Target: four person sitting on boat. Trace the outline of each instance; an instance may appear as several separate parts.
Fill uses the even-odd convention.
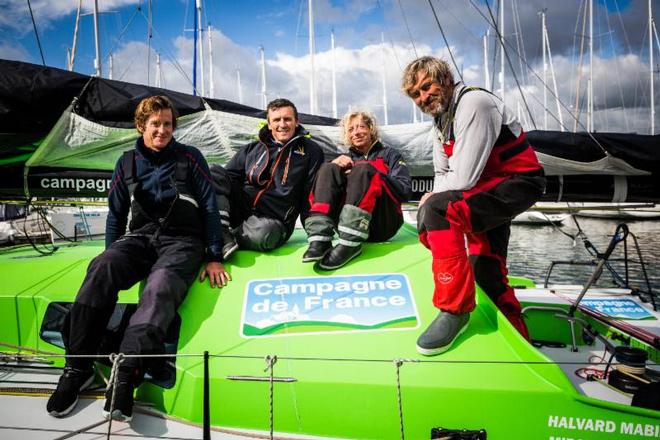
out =
[[[207,260],[199,279],[209,278],[211,287],[226,285],[230,278],[222,263],[222,240],[220,234],[220,221],[208,165],[200,150],[178,143],[173,137],[178,112],[166,96],[154,96],[141,100],[135,112],[135,125],[140,134],[134,149],[123,154],[116,164],[109,193],[109,211],[106,226],[106,249],[90,263],[84,280],[62,329],[66,348],[66,365],[57,387],[47,403],[47,412],[56,417],[63,417],[74,409],[80,392],[92,383],[94,358],[116,305],[119,291],[128,289],[143,279],[144,284],[139,301],[121,341],[119,351],[126,355],[117,372],[116,387],[107,392],[103,411],[106,417],[127,421],[132,417],[134,388],[142,381],[145,367],[144,358],[129,356],[163,353],[166,332],[188,290],[200,271],[200,265]],[[126,232],[129,210],[132,216]]]
[[[529,339],[519,303],[507,279],[506,259],[512,218],[531,207],[543,194],[545,187],[544,173],[533,150],[526,139],[520,123],[501,99],[488,91],[455,82],[447,61],[429,57],[423,57],[411,62],[403,71],[402,88],[421,110],[434,118],[435,139],[439,142],[433,149],[435,175],[433,191],[421,197],[417,220],[420,241],[431,250],[434,287],[433,303],[441,312],[417,340],[417,349],[423,355],[435,355],[444,352],[467,327],[470,313],[475,307],[475,280],[522,335]],[[465,246],[466,236],[470,255],[469,261]]]
[[[225,240],[224,257],[228,258],[237,247],[260,251],[270,251],[284,244],[292,234],[298,215],[304,222],[310,210],[308,196],[312,188],[315,176],[324,159],[323,151],[307,134],[306,130],[299,124],[297,108],[288,99],[276,99],[267,104],[267,124],[259,131],[258,140],[247,145],[237,152],[225,167],[213,165],[211,170],[215,183]]]
[[[144,289],[118,349],[127,356],[118,368],[116,385],[106,393],[105,416],[126,421],[132,418],[133,394],[144,374],[145,363],[139,355],[162,353],[165,334],[203,261],[207,260],[199,279],[209,278],[211,287],[226,285],[231,278],[222,263],[238,248],[269,252],[287,242],[299,215],[308,235],[309,246],[303,257],[303,262],[317,261],[321,269],[337,269],[360,254],[364,241],[384,241],[392,237],[403,223],[400,204],[411,196],[411,176],[399,152],[381,144],[374,115],[364,111],[349,112],[341,121],[343,139],[349,150],[329,163],[323,163],[324,153],[299,124],[296,106],[287,99],[276,99],[267,105],[267,124],[259,131],[259,140],[242,148],[224,168],[216,164],[210,169],[199,150],[174,141],[177,111],[165,96],[145,98],[135,110],[135,125],[141,135],[134,149],[125,153],[116,164],[110,189],[105,251],[93,260],[63,327],[67,356],[65,369],[46,407],[51,416],[62,417],[74,410],[80,392],[92,383],[94,358],[120,292],[145,279]],[[432,355],[444,352],[467,327],[470,313],[475,307],[475,280],[521,333],[528,338],[519,303],[507,281],[506,256],[512,218],[530,207],[544,193],[544,173],[517,120],[499,98],[484,89],[456,84],[446,61],[426,56],[409,63],[404,72],[402,88],[424,112],[434,117],[435,138],[439,141],[433,151],[435,174],[433,191],[422,196],[418,214],[419,240],[432,251],[434,290],[433,303],[441,312],[416,341],[419,353]],[[335,227],[340,235],[338,245],[331,247]],[[126,234],[129,210],[133,214]],[[465,246],[466,236],[469,246],[469,261]]]
[[[361,253],[362,243],[366,241],[381,242],[389,239],[397,232],[403,222],[401,203],[410,198],[412,185],[408,169],[399,152],[381,143],[375,117],[367,111],[353,111],[345,115],[340,122],[343,143],[349,146],[348,151],[331,161],[322,165],[318,172],[310,198],[310,212],[303,224],[308,235],[309,246],[303,256],[303,262],[317,262],[321,269],[330,270],[339,268]],[[332,248],[332,239],[336,228],[340,239],[338,244]]]

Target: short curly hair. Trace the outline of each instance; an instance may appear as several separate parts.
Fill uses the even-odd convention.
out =
[[[341,130],[341,135],[343,143],[347,146],[352,146],[348,130],[348,126],[353,118],[359,117],[362,119],[369,129],[372,141],[378,140],[380,136],[376,118],[370,111],[364,110],[357,110],[348,112],[344,115],[339,123],[339,126]]]
[[[134,123],[139,132],[141,127],[145,127],[146,123],[150,116],[162,110],[169,109],[172,111],[173,121],[172,120],[173,129],[176,129],[177,124],[178,112],[168,97],[163,95],[157,95],[144,98],[138,105],[135,110]]]
[[[424,72],[432,79],[436,81],[440,84],[453,84],[454,78],[449,63],[445,60],[429,56],[425,56],[416,59],[409,63],[405,68],[403,72],[401,89],[406,95],[411,96],[411,90],[417,81],[417,75],[420,71]]]

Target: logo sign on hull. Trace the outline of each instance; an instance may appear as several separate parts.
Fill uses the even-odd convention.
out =
[[[614,318],[633,320],[654,319],[654,316],[647,310],[631,299],[625,298],[588,298],[582,300],[581,305]]]
[[[405,274],[371,274],[365,275],[331,276],[254,280],[247,284],[242,316],[241,331],[243,337],[256,337],[343,331],[362,331],[387,330],[417,327],[419,321],[409,282]]]

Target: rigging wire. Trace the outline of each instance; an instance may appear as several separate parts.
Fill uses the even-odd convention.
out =
[[[608,8],[604,8],[606,16],[606,20],[608,29],[608,33],[610,37],[610,40],[615,61],[616,76],[617,80],[623,113],[624,122],[626,127],[626,131],[630,131],[628,119],[627,114],[628,113],[625,104],[623,88],[621,81],[621,76],[619,70],[619,63],[616,51],[613,35],[613,31],[610,22],[610,18]]]
[[[550,93],[553,98],[559,99],[561,105],[573,119],[577,121],[578,125],[583,128],[585,132],[600,149],[603,154],[607,157],[611,156],[607,150],[603,146],[585,126],[581,123],[564,103],[555,95],[553,90],[546,84],[529,64],[525,65]],[[469,0],[471,4],[488,23],[492,26],[494,26],[495,20],[491,21],[477,7],[474,2],[474,0]],[[549,109],[548,112],[552,118],[559,123],[559,120]],[[516,52],[514,47],[509,43],[504,40],[506,44],[508,44],[510,49]],[[532,97],[539,103],[540,103],[539,99],[532,93]],[[492,18],[492,12],[488,3],[486,2],[491,16]],[[522,96],[522,92],[519,85],[519,89]],[[498,33],[499,34],[498,28],[495,28]],[[517,52],[516,55],[521,56]]]
[[[523,84],[529,84],[529,76],[527,72],[522,63],[527,64],[526,53],[524,49],[524,38],[523,29],[520,21],[520,17],[518,4],[518,0],[514,0],[514,17],[517,24],[519,35],[520,47],[520,51],[522,58],[520,65],[521,73],[523,80]]]
[[[463,82],[463,78],[461,70],[457,64],[450,47],[436,12],[431,0],[427,0],[431,8],[437,24],[441,33],[446,46],[448,51],[457,73]]]
[[[391,33],[387,32],[387,38],[389,42],[393,55],[397,63],[399,70],[402,71],[403,69],[401,62],[397,54],[396,46],[395,45]],[[383,18],[385,18],[384,10],[379,0],[376,0],[376,4],[383,14]],[[411,45],[415,48],[414,42],[411,35],[408,36],[411,38]],[[415,51],[415,57],[417,54]]]
[[[407,32],[412,45],[414,54],[415,54],[415,58],[419,58],[414,41],[407,19],[404,9],[402,5],[401,0],[398,0],[398,4],[404,21]],[[380,2],[377,3],[380,5]]]
[[[129,19],[127,23],[124,27],[120,32],[119,36],[115,40],[114,44],[108,52],[104,58],[104,63],[111,56],[113,55],[119,44],[123,38],[125,34],[131,25],[138,12],[142,11],[140,5],[138,5]],[[130,63],[129,64],[130,67]]]
[[[524,94],[523,93],[512,63],[508,54],[504,47],[502,47],[502,52],[501,56],[506,56],[506,59],[515,81],[524,104],[526,108],[533,126],[536,130],[537,127],[534,119]],[[494,26],[494,28],[500,41],[506,42],[503,35],[501,35],[500,29],[497,25],[494,17],[488,0],[486,0],[486,4],[491,18],[491,22]],[[470,3],[474,6],[473,0],[470,0]],[[481,15],[481,11],[475,7]]]
[[[27,2],[34,30],[35,35],[40,53],[41,58],[43,66],[47,66],[46,65],[42,48],[35,20],[31,6],[30,0],[27,0]]]

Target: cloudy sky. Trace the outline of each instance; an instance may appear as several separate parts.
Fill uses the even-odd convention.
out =
[[[332,116],[332,67],[334,58],[339,116],[351,107],[370,107],[384,123],[386,107],[388,123],[408,123],[416,119],[411,103],[399,90],[400,74],[406,63],[418,56],[430,54],[449,58],[449,53],[441,35],[444,30],[457,66],[466,83],[491,87],[499,93],[500,54],[490,16],[498,17],[496,0],[313,0],[316,51],[314,58],[318,114]],[[203,24],[212,26],[213,68],[213,96],[262,108],[260,46],[265,53],[267,98],[288,97],[304,112],[310,112],[310,70],[308,18],[308,0],[203,0]],[[545,10],[549,41],[564,126],[572,130],[576,122],[568,112],[581,115],[578,130],[584,130],[587,123],[585,107],[589,74],[588,42],[589,20],[584,21],[586,0],[503,0],[505,45],[508,56],[505,71],[505,100],[520,113],[526,128],[543,128],[558,129],[560,116],[554,99],[553,82],[548,71],[547,116],[543,113],[541,10]],[[102,76],[109,77],[112,57],[112,77],[120,80],[155,85],[158,78],[165,88],[192,93],[194,0],[152,0],[153,32],[148,40],[149,0],[99,0]],[[648,0],[593,0],[593,42],[594,128],[599,131],[651,132],[648,19]],[[67,51],[72,45],[78,0],[30,0],[46,64],[66,69]],[[42,63],[26,0],[0,0],[0,58]],[[86,74],[94,74],[93,0],[83,0],[74,70]],[[204,94],[210,97],[208,33],[204,31]],[[488,81],[485,74],[483,38],[488,29]],[[660,53],[655,45],[654,57],[656,89],[660,86],[657,72]],[[161,73],[157,79],[155,55],[161,56]],[[660,10],[660,0],[651,0],[655,16]],[[202,92],[201,73],[197,72],[198,92]],[[330,41],[334,31],[336,49],[332,54]],[[660,93],[656,93],[655,106],[659,107]],[[579,110],[575,110],[576,94],[579,98]],[[585,53],[580,64],[580,45]]]

